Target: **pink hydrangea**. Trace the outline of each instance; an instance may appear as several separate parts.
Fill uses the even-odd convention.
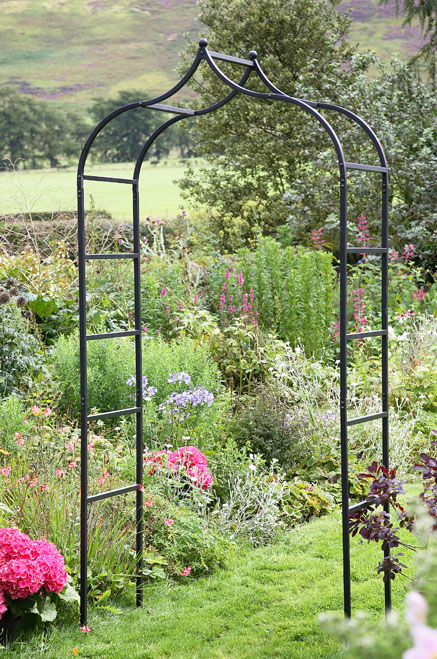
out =
[[[60,593],[65,586],[67,581],[67,575],[63,557],[54,543],[49,542],[44,539],[33,542],[33,550],[35,557],[35,561],[42,571],[44,579],[44,587],[47,592],[51,592]]]
[[[32,553],[32,542],[28,536],[20,531],[16,528],[0,528],[0,566],[13,559],[24,558],[33,558]]]
[[[0,591],[0,619],[1,619],[3,615],[7,610],[7,605],[5,595],[3,590],[1,588]]]
[[[185,446],[178,449],[175,453],[176,459],[175,461],[185,465],[186,466],[197,466],[201,465],[207,467],[207,458],[197,447],[193,446]]]
[[[44,578],[42,571],[36,561],[27,558],[25,559],[17,559],[11,560],[0,567],[0,581],[2,589],[13,599],[26,598],[36,593],[43,586]]]

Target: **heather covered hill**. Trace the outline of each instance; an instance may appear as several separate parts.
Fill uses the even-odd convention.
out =
[[[143,89],[152,94],[167,88],[176,77],[175,69],[186,31],[194,36],[202,32],[202,27],[195,21],[199,11],[195,0],[46,0],[3,0],[1,7],[0,39],[2,46],[0,57],[0,86],[8,85],[40,98],[51,99],[85,107],[96,97],[113,96],[121,89]],[[352,10],[351,41],[359,42],[362,49],[372,48],[385,59],[393,52],[398,52],[405,60],[421,46],[420,27],[403,28],[401,18],[396,16],[394,6],[382,6],[375,0],[344,0],[340,5],[340,11]]]

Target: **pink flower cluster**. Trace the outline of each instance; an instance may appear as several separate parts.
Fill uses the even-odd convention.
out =
[[[354,310],[354,316],[355,322],[354,329],[358,332],[362,332],[366,323],[366,319],[364,315],[364,300],[363,302],[364,293],[363,288],[359,288],[354,290],[353,304]]]
[[[369,226],[366,218],[363,214],[358,217],[358,239],[364,246],[368,247],[370,243],[370,239]]]
[[[318,248],[322,248],[326,240],[322,239],[323,233],[323,228],[319,228],[321,229],[314,229],[312,233],[311,239],[314,246]]]
[[[49,542],[44,539],[33,541],[24,533],[15,528],[0,528],[0,617],[6,610],[5,593],[12,599],[26,598],[36,593],[43,587],[47,593],[60,593],[66,584],[67,576],[63,557],[54,544]]]
[[[208,470],[207,459],[203,453],[196,447],[192,446],[184,446],[172,452],[166,450],[153,452],[148,453],[144,458],[144,465],[149,475],[153,474],[155,471],[170,470],[170,472],[186,475],[195,486],[205,490],[211,487],[213,482],[213,474]]]

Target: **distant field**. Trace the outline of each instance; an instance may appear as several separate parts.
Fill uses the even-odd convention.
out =
[[[76,168],[61,169],[32,170],[0,173],[0,214],[12,214],[20,212],[48,212],[76,209]],[[144,164],[140,182],[140,209],[142,217],[172,217],[177,214],[182,203],[178,187],[172,182],[182,177],[185,167],[178,163],[171,163],[166,166]],[[132,209],[131,189],[129,185],[87,181],[85,186],[86,204],[89,209],[91,194],[96,209],[109,211],[116,219],[131,218]],[[86,173],[121,178],[131,178],[133,170],[133,164],[119,164],[115,165],[100,165],[88,168]]]

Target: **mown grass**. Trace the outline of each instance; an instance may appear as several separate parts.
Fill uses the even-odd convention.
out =
[[[59,212],[76,209],[76,168],[70,167],[62,169],[14,170],[0,173],[0,214],[7,214],[49,212]],[[182,177],[185,166],[178,161],[169,161],[167,165],[156,165],[144,164],[140,180],[140,212],[143,219],[147,216],[168,218],[176,216],[183,204],[178,186],[173,182]],[[108,211],[115,219],[130,218],[132,213],[131,187],[127,185],[87,181],[85,187],[85,202],[88,209],[91,204],[91,195],[96,209]],[[87,173],[102,176],[109,176],[121,178],[131,178],[133,173],[133,164],[119,164],[115,165],[98,165],[87,168]]]
[[[175,585],[146,588],[144,608],[134,609],[133,599],[113,604],[119,608],[119,613],[91,609],[88,623],[92,630],[87,637],[77,626],[57,627],[44,637],[40,635],[25,643],[19,643],[4,652],[2,656],[28,658],[42,655],[47,659],[71,656],[76,647],[79,657],[113,659],[152,659],[168,657],[175,659],[264,659],[271,658],[292,659],[341,658],[343,654],[340,643],[325,633],[318,625],[318,615],[326,611],[342,611],[342,577],[341,522],[339,512],[297,528],[288,533],[276,544],[255,549],[245,548],[240,550],[224,569],[210,577]],[[374,570],[374,564],[381,558],[381,550],[355,538],[352,542],[352,594],[354,611],[365,610],[375,619],[383,616],[383,583]],[[400,577],[394,581],[393,602],[395,607],[402,608],[406,581]]]

